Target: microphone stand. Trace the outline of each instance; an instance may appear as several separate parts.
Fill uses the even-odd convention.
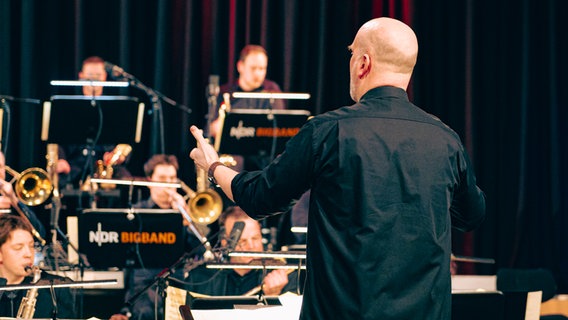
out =
[[[167,280],[171,275],[175,273],[176,269],[186,262],[196,251],[202,247],[205,247],[205,243],[208,243],[208,241],[204,241],[198,246],[194,248],[189,252],[184,254],[175,262],[170,266],[164,269],[155,276],[151,283],[150,283],[138,292],[133,295],[125,304],[125,307],[129,309],[138,301],[142,294],[148,290],[153,286],[157,284],[159,296],[165,301],[166,295]],[[216,233],[213,237],[217,237]]]
[[[6,155],[7,147],[8,143],[10,119],[11,111],[9,103],[8,104],[7,99],[2,96],[0,96],[1,108],[6,114],[6,122],[7,122],[5,138],[3,138],[3,130],[4,132],[3,124],[3,120],[1,116],[0,118],[0,147],[4,155]]]
[[[219,85],[219,75],[209,75],[209,85],[207,86],[206,93],[208,105],[208,111],[206,117],[206,124],[204,127],[204,138],[210,138],[210,127],[212,122],[212,118],[216,112],[217,106],[217,99],[220,90]]]
[[[165,290],[167,286],[166,279],[170,277],[174,273],[177,268],[186,262],[189,257],[190,253],[184,253],[174,264],[164,269],[159,273],[155,276],[151,283],[150,283],[138,292],[125,303],[125,307],[129,309],[138,301],[142,294],[148,290],[153,286],[157,284],[159,296],[165,299],[166,297],[166,290]]]
[[[25,98],[21,98],[5,95],[0,95],[0,109],[5,110],[6,116],[6,133],[3,138],[3,132],[4,130],[3,125],[3,121],[0,112],[0,148],[6,157],[6,153],[8,144],[10,130],[11,116],[11,111],[10,104],[7,102],[10,101],[27,103],[36,104],[41,104],[40,100],[36,99]]]
[[[147,86],[137,79],[137,78],[121,69],[121,72],[112,72],[114,77],[126,80],[130,83],[130,85],[144,91],[150,98],[152,105],[153,118],[152,125],[154,129],[158,131],[158,135],[153,135],[151,143],[151,149],[153,153],[165,153],[164,125],[161,100],[165,101],[169,104],[191,115],[192,110],[186,106],[178,103],[158,91]]]

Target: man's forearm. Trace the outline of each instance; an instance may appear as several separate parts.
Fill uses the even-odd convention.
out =
[[[227,197],[232,201],[234,201],[232,192],[231,185],[233,178],[239,173],[232,169],[225,166],[218,166],[214,172],[215,179]]]

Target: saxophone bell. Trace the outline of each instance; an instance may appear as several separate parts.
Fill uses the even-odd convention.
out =
[[[132,152],[132,147],[127,144],[118,144],[110,153],[101,160],[97,160],[96,165],[94,177],[100,179],[112,179],[114,171],[114,166],[125,161],[126,157]],[[113,189],[117,186],[114,184],[106,184],[101,183],[100,187],[104,189]]]

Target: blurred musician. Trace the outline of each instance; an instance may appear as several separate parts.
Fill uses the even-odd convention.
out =
[[[231,81],[221,86],[217,100],[219,108],[226,102],[223,98],[223,93],[246,92],[269,92],[278,93],[282,91],[276,82],[266,79],[268,60],[267,52],[262,46],[249,44],[242,49],[236,65],[239,76],[236,81]],[[233,98],[231,95],[228,108],[237,109],[285,109],[286,107],[283,100],[279,99],[271,101],[267,99]],[[256,170],[261,169],[270,161],[269,156],[247,156],[244,160],[240,155],[237,159],[237,170]],[[218,107],[213,114],[208,115],[211,117],[210,136],[215,138],[220,128],[221,123],[218,117]]]
[[[151,157],[144,165],[144,172],[148,180],[155,182],[175,183],[179,181],[177,173],[178,173],[179,167],[178,161],[175,155],[158,154]],[[150,194],[149,198],[138,203],[133,206],[134,208],[161,209],[172,209],[172,203],[185,203],[183,196],[177,193],[175,188],[169,188],[153,186],[149,186]],[[184,209],[189,210],[186,205]]]
[[[266,79],[267,68],[268,64],[268,56],[266,51],[262,46],[249,44],[242,49],[236,65],[239,76],[236,81],[233,80],[221,86],[217,100],[219,107],[224,103],[223,96],[224,93],[242,92],[282,92],[279,86],[276,82]],[[279,99],[272,101],[265,99],[234,98],[230,97],[230,108],[241,109],[285,109],[284,101]],[[218,113],[210,115],[211,119],[210,135],[214,138],[220,127],[220,122],[218,118]]]
[[[48,280],[56,283],[70,280],[31,268],[34,257],[34,240],[29,225],[21,217],[2,213],[0,217],[0,278],[5,279],[7,285],[30,284],[36,277],[41,282],[45,280],[46,285]],[[23,318],[22,315],[31,314],[33,318],[42,318],[49,319],[53,318],[66,319],[76,319],[75,300],[70,288],[55,288],[53,297],[49,289],[37,289],[37,297],[33,298],[30,290],[17,290],[0,292],[0,317]],[[20,309],[20,305],[26,306],[21,300],[25,297],[28,301],[35,300],[35,308],[28,307]],[[54,312],[54,302],[56,306],[56,316]]]
[[[211,124],[209,133],[211,137],[215,138],[220,128],[221,123],[218,114],[219,109],[223,104],[228,103],[228,108],[235,109],[287,109],[285,100],[277,99],[271,101],[267,99],[238,98],[230,97],[229,101],[225,101],[223,95],[227,93],[231,94],[235,92],[249,92],[258,93],[262,92],[281,93],[282,91],[279,85],[275,82],[266,78],[268,66],[268,55],[266,49],[260,45],[248,44],[242,48],[236,66],[238,73],[238,80],[231,80],[220,87],[217,99],[218,107],[211,116]],[[270,155],[250,155],[244,157],[240,155],[232,155],[237,164],[233,168],[237,171],[245,170],[249,171],[262,169],[272,160]],[[279,217],[270,217],[263,222],[263,227],[272,229],[276,228],[280,225],[289,225],[290,213]],[[288,230],[278,230],[279,237],[293,237]]]
[[[149,180],[155,182],[165,182],[174,183],[179,181],[177,175],[179,167],[178,161],[175,155],[158,154],[151,157],[144,165],[144,172]],[[154,186],[149,186],[150,192],[150,197],[134,205],[133,208],[148,209],[176,209],[179,205],[183,205],[187,213],[189,209],[182,195],[178,194],[174,188],[169,188]],[[133,319],[155,319],[155,302],[158,301],[158,314],[163,315],[163,303],[161,297],[155,293],[157,288],[153,287],[145,291],[134,304],[130,310],[123,310],[124,313],[131,312]],[[162,269],[154,268],[148,268],[144,269],[136,268],[129,274],[125,301],[128,301],[140,291],[150,284],[154,278]],[[186,252],[190,252],[195,248],[200,246],[200,242],[191,232],[187,232],[187,236],[185,242],[185,248]],[[173,276],[181,278],[181,273]],[[196,255],[204,253],[200,251]]]
[[[4,154],[0,150],[0,210],[2,210],[19,207],[20,211],[24,213],[32,225],[42,238],[45,238],[45,229],[43,225],[36,215],[29,207],[24,204],[18,199],[14,190],[12,184],[6,181],[6,168],[5,158]],[[17,212],[13,212],[14,214],[18,214]]]
[[[262,269],[222,269],[218,270],[199,267],[190,272],[188,277],[185,281],[190,283],[189,290],[195,292],[208,295],[220,296],[233,295],[242,295],[248,292],[262,283],[262,290],[264,295],[272,296],[287,292],[296,292],[298,286],[297,273],[293,272],[289,274],[283,269],[276,269],[268,272],[264,278]],[[242,234],[235,248],[235,251],[252,251],[259,252],[263,251],[263,247],[261,230],[261,226],[259,222],[251,218],[239,207],[234,206],[228,208],[224,211],[219,219],[220,228],[225,230],[225,238],[228,239],[236,221],[243,221],[245,224]],[[230,263],[248,264],[254,259],[250,257],[230,257]]]
[[[80,183],[84,182],[94,165],[95,161],[102,159],[106,164],[111,158],[114,145],[97,145],[93,146],[85,144],[86,145],[74,145],[62,146],[60,149],[57,170],[60,176],[60,185],[64,186],[69,183],[77,187]],[[108,75],[102,58],[97,56],[92,56],[87,58],[83,61],[82,68],[77,77],[81,80],[106,81]],[[113,178],[129,178],[133,176],[130,173],[122,164],[126,162],[127,157],[122,156],[115,162]],[[84,96],[99,96],[103,94],[103,87],[97,86],[85,86],[81,89]],[[89,152],[91,153],[89,158]]]

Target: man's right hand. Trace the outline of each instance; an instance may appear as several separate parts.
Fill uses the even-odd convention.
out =
[[[11,207],[11,203],[9,199],[10,198],[8,198],[4,196],[0,196],[0,209],[9,209]]]
[[[193,149],[190,153],[190,158],[194,160],[195,164],[204,170],[208,170],[210,165],[219,160],[218,154],[215,150],[212,145],[208,143],[203,136],[203,131],[195,126],[191,126],[190,131],[196,140],[197,142],[197,147]]]
[[[64,159],[58,159],[56,167],[56,172],[59,174],[69,174],[69,173],[71,169],[70,164]]]
[[[12,184],[2,179],[0,179],[0,208],[5,209],[9,208],[13,205],[17,205],[18,201],[19,201],[13,189],[13,188]]]

